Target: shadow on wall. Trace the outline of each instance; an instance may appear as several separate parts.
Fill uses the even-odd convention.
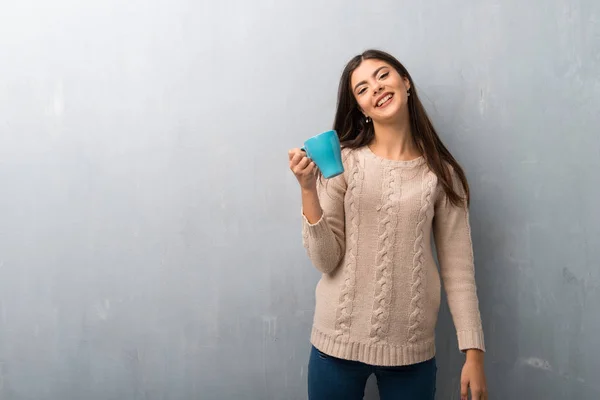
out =
[[[503,191],[480,187],[477,194],[480,198],[473,202],[470,218],[475,259],[476,280],[486,343],[486,375],[488,390],[491,395],[514,391],[505,387],[506,382],[513,382],[512,376],[519,349],[517,324],[519,320],[518,310],[519,294],[518,270],[528,261],[524,256],[521,260],[517,255],[528,249],[519,249],[526,241],[518,230],[511,229],[513,216],[497,213],[499,209],[509,212],[503,205],[508,200],[499,195]],[[443,293],[436,335],[437,357],[438,366],[437,399],[460,399],[460,377],[465,358],[458,350],[455,328],[449,310],[445,293]],[[510,393],[518,398],[522,398],[523,393]],[[482,186],[488,186],[491,182],[478,182]]]
[[[514,381],[515,368],[518,358],[518,341],[516,325],[518,320],[518,298],[519,285],[517,281],[518,271],[525,261],[514,257],[507,249],[515,249],[515,244],[524,242],[518,233],[509,231],[506,220],[501,221],[498,213],[493,211],[500,209],[497,203],[505,200],[497,197],[491,196],[484,199],[478,199],[471,210],[471,224],[476,267],[476,279],[487,348],[486,357],[486,375],[489,393],[502,392],[493,390],[510,381]],[[460,377],[465,357],[459,352],[455,328],[450,314],[446,296],[443,290],[436,333],[436,343],[437,349],[436,360],[438,368],[436,398],[440,400],[460,399]],[[375,376],[371,376],[367,384],[364,400],[379,400],[379,396]],[[498,193],[492,190],[486,190],[487,193]],[[521,398],[515,391],[515,398]]]
[[[502,220],[496,210],[501,209],[501,203],[507,200],[497,196],[488,196],[484,193],[499,193],[487,189],[481,191],[484,196],[475,202],[471,211],[471,222],[480,308],[486,337],[486,374],[489,392],[509,394],[515,398],[521,398],[526,389],[506,388],[506,382],[516,382],[516,375],[536,372],[532,370],[523,371],[524,366],[520,363],[518,334],[519,314],[519,289],[529,286],[529,282],[518,282],[520,270],[527,267],[528,259],[517,255],[528,250],[519,248],[527,241],[521,236],[528,233],[512,229],[511,219],[504,216]],[[445,293],[442,294],[439,318],[436,333],[438,375],[437,384],[437,400],[460,399],[460,377],[465,358],[458,350],[455,328],[449,310]],[[368,381],[364,400],[379,400],[376,380],[373,375]],[[535,397],[535,391],[530,394]]]

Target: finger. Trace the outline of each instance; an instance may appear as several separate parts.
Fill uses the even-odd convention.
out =
[[[288,156],[290,161],[291,161],[295,154],[302,153],[301,149],[297,148],[293,148],[295,149],[290,149],[288,152]]]
[[[303,170],[307,168],[310,165],[311,161],[308,157],[305,157],[301,159],[301,160],[297,165],[299,169]]]
[[[468,400],[468,381],[461,381],[461,400]]]
[[[304,171],[308,165],[309,165],[311,160],[305,157],[296,162],[296,159],[292,160],[292,170],[297,174],[304,173]]]
[[[302,159],[306,158],[306,154],[300,151],[295,154],[294,155],[291,161],[292,165],[297,165]]]
[[[309,176],[313,173],[309,171],[308,172],[307,167],[303,167],[299,165],[298,165],[291,169],[296,176],[300,177],[301,176]]]
[[[485,393],[485,391],[480,387],[474,386],[472,387],[471,388],[471,394],[472,400],[483,400],[486,398]]]

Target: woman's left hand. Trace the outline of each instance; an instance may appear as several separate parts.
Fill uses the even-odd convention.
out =
[[[488,398],[486,380],[484,370],[484,359],[482,351],[475,349],[467,350],[466,360],[462,370],[461,379],[461,400],[468,400],[468,391],[470,390],[472,400],[487,400]]]

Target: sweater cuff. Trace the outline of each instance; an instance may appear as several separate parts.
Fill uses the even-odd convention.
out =
[[[323,213],[318,221],[314,223],[310,223],[304,214],[303,210],[301,210],[302,219],[303,219],[304,228],[312,235],[316,236],[320,236],[326,229],[325,225],[324,213]]]
[[[457,333],[458,343],[460,351],[464,352],[469,349],[477,349],[485,352],[485,348],[484,335],[482,330],[477,330],[473,331],[461,331]]]

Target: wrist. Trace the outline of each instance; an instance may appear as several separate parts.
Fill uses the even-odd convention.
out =
[[[317,194],[317,190],[316,185],[317,184],[306,187],[301,186],[301,191],[304,196],[304,194],[311,195],[315,195]]]
[[[484,353],[482,350],[478,349],[467,349],[466,352],[466,357],[467,361],[482,362],[483,362],[484,358]]]

